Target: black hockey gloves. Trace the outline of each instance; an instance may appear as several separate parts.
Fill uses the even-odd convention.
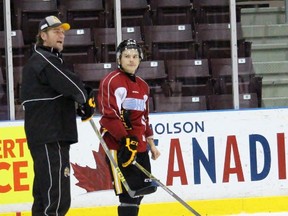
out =
[[[135,160],[137,152],[138,141],[137,137],[133,136],[128,136],[124,138],[121,141],[122,146],[119,152],[118,159],[119,163],[124,167],[126,167],[128,166]]]
[[[121,120],[126,130],[132,130],[132,128],[133,130],[132,125],[130,121],[130,110],[121,109],[120,116],[121,114],[120,118],[121,116]]]
[[[95,101],[95,97],[93,89],[89,87],[85,87],[85,88],[87,92],[88,97],[85,103],[83,104],[78,104],[77,113],[81,118],[82,121],[87,121],[91,119],[92,118],[95,111],[96,105]]]

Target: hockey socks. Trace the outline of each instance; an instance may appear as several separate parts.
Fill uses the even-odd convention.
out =
[[[122,205],[118,206],[118,216],[138,216],[139,208],[139,206],[134,204],[124,204],[126,205]]]

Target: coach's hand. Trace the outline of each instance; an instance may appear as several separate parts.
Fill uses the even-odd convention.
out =
[[[82,121],[86,121],[90,120],[93,116],[95,111],[96,105],[95,100],[95,96],[94,91],[93,89],[89,87],[85,87],[85,88],[87,92],[88,97],[85,103],[83,104],[78,104],[77,113],[81,118]]]
[[[138,141],[137,137],[133,136],[128,136],[124,138],[123,138],[120,143],[122,144],[122,146],[119,152],[118,159],[120,163],[123,167],[127,167],[128,166],[135,160],[137,152]]]

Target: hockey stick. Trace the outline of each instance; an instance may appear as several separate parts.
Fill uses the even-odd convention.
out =
[[[145,187],[135,191],[136,190],[131,190],[126,180],[117,163],[110,152],[105,141],[104,140],[96,126],[94,121],[92,120],[94,119],[91,119],[89,120],[105,152],[116,171],[124,187],[128,193],[130,197],[134,198],[137,197],[152,193],[156,191],[156,187],[155,186],[151,186]]]
[[[172,191],[155,177],[141,165],[137,162],[134,160],[132,163],[139,169],[147,176],[152,180],[154,181],[167,192],[178,201],[184,206],[191,212],[196,216],[202,216],[199,213],[190,206],[183,200]]]

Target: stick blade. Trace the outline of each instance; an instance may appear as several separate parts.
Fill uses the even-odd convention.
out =
[[[156,186],[152,185],[145,187],[140,189],[135,192],[135,196],[141,196],[149,194],[156,192],[157,188]]]

